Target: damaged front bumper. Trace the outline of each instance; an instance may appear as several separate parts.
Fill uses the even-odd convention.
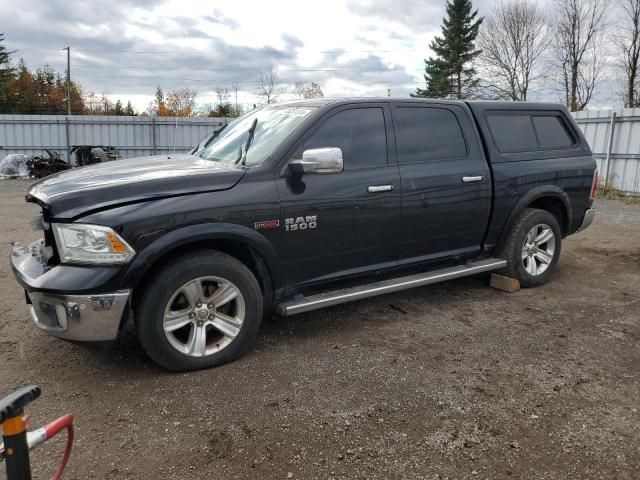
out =
[[[39,241],[25,247],[14,245],[11,256],[11,265],[17,279],[25,289],[27,302],[33,324],[40,329],[54,336],[71,341],[88,342],[98,342],[116,340],[124,314],[127,308],[131,290],[119,290],[103,293],[90,293],[59,290],[68,283],[69,275],[76,276],[72,283],[77,284],[84,277],[112,278],[114,272],[112,268],[99,268],[61,265],[51,268],[44,265],[37,256],[43,242]],[[87,282],[84,286],[92,287]]]
[[[94,295],[55,295],[38,292],[27,293],[30,303],[29,308],[32,322],[38,328],[52,335],[66,340],[87,342],[110,341],[116,339],[130,293],[126,290],[106,294]]]

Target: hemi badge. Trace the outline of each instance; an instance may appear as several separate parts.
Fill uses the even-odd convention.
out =
[[[255,229],[262,229],[277,228],[281,225],[279,220],[268,220],[266,221],[257,222],[253,225]]]

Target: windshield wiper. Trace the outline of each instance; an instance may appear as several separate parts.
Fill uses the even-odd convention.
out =
[[[205,143],[204,147],[208,147],[212,142],[212,141],[216,139],[228,125],[228,123],[226,123],[220,128],[216,131],[215,131],[208,141]]]
[[[202,145],[199,144],[193,149],[191,154],[194,155],[205,150],[220,134],[227,126],[229,124],[224,124],[221,128],[214,132],[210,137],[206,139],[204,144]]]
[[[248,133],[248,137],[244,147],[241,144],[238,157],[234,164],[240,163],[244,167],[246,163],[246,158],[248,150],[252,142],[257,124],[258,119],[255,118],[250,128]]]

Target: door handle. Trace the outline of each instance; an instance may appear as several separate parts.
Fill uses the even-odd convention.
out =
[[[393,185],[373,185],[368,187],[368,193],[372,193],[385,192],[391,191],[395,188],[394,187]]]
[[[483,180],[483,176],[463,176],[462,178],[462,182],[466,183],[479,182]]]

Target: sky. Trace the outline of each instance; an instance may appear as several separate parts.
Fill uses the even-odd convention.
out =
[[[71,74],[86,90],[131,102],[138,111],[145,111],[158,84],[166,91],[177,88],[196,89],[199,104],[214,102],[216,88],[239,89],[238,102],[247,105],[260,102],[257,89],[259,72],[276,68],[282,99],[293,98],[291,85],[296,82],[317,82],[326,96],[387,96],[407,96],[419,86],[423,86],[424,58],[429,56],[428,43],[439,33],[444,11],[445,0],[325,0],[319,1],[289,0],[254,1],[238,0],[114,0],[108,1],[66,0],[1,0],[0,7],[1,26],[7,48],[15,51],[14,59],[22,57],[31,69],[48,65],[61,72],[66,69],[66,45],[71,47]],[[489,13],[493,0],[475,0],[474,5],[482,15]],[[543,87],[535,100],[559,100],[557,94]],[[607,104],[611,98],[600,98],[600,104]]]

